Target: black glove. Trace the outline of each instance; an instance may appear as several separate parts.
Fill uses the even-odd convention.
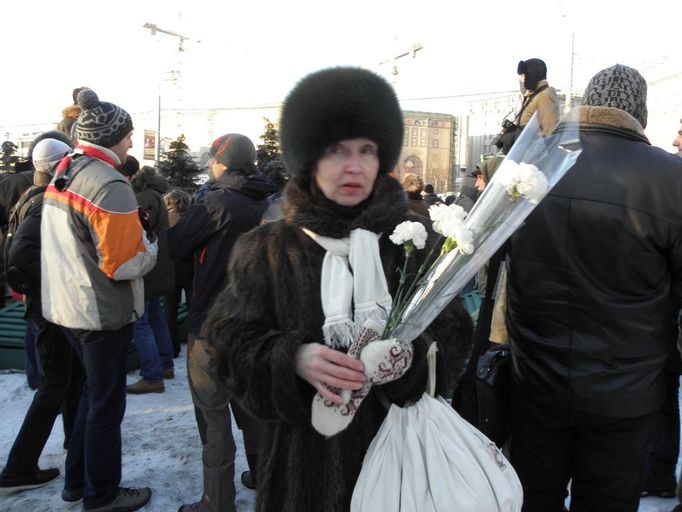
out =
[[[151,216],[149,210],[144,210],[140,207],[138,207],[138,212],[140,221],[149,242],[153,243],[158,239],[152,228],[151,223]]]

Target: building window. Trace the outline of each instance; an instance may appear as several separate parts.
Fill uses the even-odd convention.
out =
[[[418,135],[418,128],[412,128],[412,136],[415,137]]]
[[[411,140],[411,146],[415,147],[419,145],[418,142],[418,137],[412,137]]]
[[[438,135],[438,128],[434,128],[433,131],[433,135],[436,136]]]
[[[426,137],[424,137],[420,139],[420,146],[422,147],[426,147],[427,145],[427,141]]]
[[[434,148],[438,148],[439,146],[439,140],[437,139],[433,139],[433,146]]]

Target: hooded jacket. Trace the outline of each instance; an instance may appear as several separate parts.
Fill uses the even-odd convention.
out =
[[[56,129],[61,132],[72,138],[75,138],[75,124],[81,112],[81,107],[77,104],[73,104],[63,109],[62,114],[62,119],[57,125]]]
[[[511,240],[508,264],[508,306],[506,320],[512,344],[513,375],[520,392],[546,405],[610,417],[638,417],[659,409],[666,394],[663,373],[667,357],[681,357],[675,348],[675,319],[682,303],[682,160],[649,144],[638,121],[621,109],[584,105],[577,108],[582,152],[574,165],[532,213]],[[556,128],[560,131],[566,126],[565,122]]]
[[[456,199],[455,204],[462,207],[468,214],[473,207],[476,201],[478,196],[478,192],[476,188],[469,185],[463,185],[460,192],[460,196]]]
[[[227,265],[233,246],[240,235],[258,225],[264,212],[268,205],[266,198],[277,189],[270,181],[259,175],[246,176],[233,169],[223,174],[216,181],[209,183],[207,193],[184,214],[173,227],[168,230],[168,244],[170,256],[176,260],[194,257],[194,281],[188,316],[188,332],[199,335],[208,311],[227,282]]]
[[[163,195],[169,190],[170,186],[168,182],[164,177],[157,175],[151,167],[144,167],[131,177],[131,184],[135,193],[139,206],[143,211],[148,213],[151,227],[157,238],[157,245],[158,249],[156,264],[152,270],[144,276],[144,292],[145,300],[156,298],[173,291],[174,287],[174,272],[173,263],[168,253],[167,240],[167,232],[169,228],[169,218]]]
[[[395,293],[399,277],[395,269],[403,265],[403,249],[388,238],[397,224],[405,220],[426,221],[422,217],[408,213],[405,195],[399,183],[390,176],[379,175],[366,208],[353,214],[310,191],[297,179],[291,181],[285,190],[285,217],[283,221],[268,223],[242,236],[234,250],[229,269],[229,285],[218,299],[207,321],[209,340],[229,390],[244,408],[263,424],[264,430],[259,458],[259,485],[256,508],[257,512],[341,512],[349,510],[351,496],[365,453],[387,412],[380,402],[374,387],[362,403],[349,427],[328,439],[314,430],[311,424],[311,403],[316,389],[295,374],[295,355],[301,344],[321,342],[324,319],[320,295],[321,268],[326,251],[302,231],[304,227],[324,236],[339,238],[349,236],[350,230],[361,227],[383,235],[379,240],[379,249],[389,291]],[[471,320],[456,299],[432,324],[428,332],[439,344],[440,364],[444,360],[455,363],[447,369],[454,372],[463,365],[470,345]],[[412,367],[402,378],[381,387],[389,401],[401,404],[418,399],[424,390],[426,380],[425,343],[419,337],[415,342],[415,357]],[[438,385],[440,392],[445,390],[445,370],[441,364]],[[414,272],[420,262],[412,258],[410,272]],[[416,251],[421,259],[427,251]]]
[[[128,180],[114,168],[119,162],[115,154],[105,148],[92,145],[87,147],[77,146],[75,153],[64,158],[56,168],[55,176],[44,193],[41,226],[41,297],[44,317],[53,323],[70,328],[90,330],[117,330],[138,319],[144,312],[143,276],[152,269],[156,260],[156,244],[148,241],[140,222],[135,195]]]

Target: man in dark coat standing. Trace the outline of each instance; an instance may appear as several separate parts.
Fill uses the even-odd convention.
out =
[[[556,129],[578,122],[582,152],[576,163],[535,210],[511,240],[508,262],[508,307],[506,321],[512,345],[512,437],[511,458],[524,487],[524,512],[562,512],[568,484],[571,480],[571,511],[634,511],[638,508],[645,464],[656,416],[666,394],[665,369],[668,358],[680,356],[676,348],[676,316],[682,302],[682,211],[678,205],[682,192],[682,160],[649,144],[643,130],[647,120],[645,79],[635,70],[618,64],[597,73],[587,86],[581,106],[575,109],[579,120],[566,117]]]
[[[266,198],[277,189],[275,185],[260,175],[255,167],[256,151],[252,142],[243,134],[227,134],[214,141],[209,152],[209,190],[203,199],[190,208],[168,232],[169,253],[174,260],[194,257],[194,286],[188,313],[188,373],[199,430],[203,445],[204,487],[202,499],[198,504],[183,505],[179,511],[235,511],[235,491],[233,482],[235,446],[230,426],[229,395],[218,381],[211,351],[205,342],[206,336],[202,329],[206,317],[217,296],[227,284],[227,265],[233,246],[240,235],[258,225],[268,205]],[[254,487],[258,441],[256,429],[250,418],[236,410],[235,415],[245,437],[245,449],[252,473],[242,475],[242,482],[248,487]]]
[[[61,411],[63,417],[66,449],[72,431],[82,388],[82,370],[79,362],[60,327],[46,320],[42,314],[40,295],[40,229],[43,195],[52,177],[56,164],[73,149],[63,141],[47,137],[43,134],[32,144],[31,161],[34,184],[20,198],[11,214],[6,253],[5,270],[10,286],[24,297],[27,323],[33,324],[37,335],[36,343],[43,373],[38,388],[7,458],[7,462],[0,475],[0,495],[36,488],[45,485],[59,476],[59,469],[53,467],[42,471],[38,466],[39,458],[50,435],[56,418]]]
[[[130,180],[142,215],[156,238],[158,250],[156,264],[152,270],[144,276],[145,313],[134,324],[133,337],[140,360],[141,376],[138,381],[127,386],[127,394],[141,394],[165,391],[164,379],[174,379],[174,367],[171,337],[161,303],[161,297],[174,290],[173,264],[167,250],[167,231],[169,227],[169,219],[163,196],[170,188],[168,181],[156,173],[153,168],[146,166],[140,168],[139,163],[134,157],[128,155],[126,162],[119,167],[119,171]]]

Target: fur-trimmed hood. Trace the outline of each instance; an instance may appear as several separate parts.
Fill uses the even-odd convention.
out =
[[[152,167],[144,167],[132,176],[131,181],[131,185],[136,193],[148,189],[152,189],[162,194],[168,193],[170,185],[166,178],[157,174]]]
[[[580,131],[588,132],[593,131],[608,132],[627,137],[634,140],[639,140],[648,144],[649,142],[640,123],[631,115],[623,110],[611,107],[591,106],[578,106],[573,109],[561,120],[557,126],[556,131],[561,131],[569,127],[574,127],[577,121]]]
[[[67,107],[63,109],[62,114],[63,118],[76,119],[77,119],[80,114],[81,110],[80,106],[76,104]]]
[[[350,231],[356,228],[362,228],[378,233],[390,233],[398,223],[403,222],[407,209],[407,203],[405,194],[399,182],[387,175],[379,175],[376,180],[373,192],[366,202],[355,208],[347,208],[341,207],[324,198],[320,191],[312,191],[304,186],[299,179],[292,180],[284,191],[284,216],[286,221],[305,227],[321,235],[336,238],[341,238],[349,236]]]

